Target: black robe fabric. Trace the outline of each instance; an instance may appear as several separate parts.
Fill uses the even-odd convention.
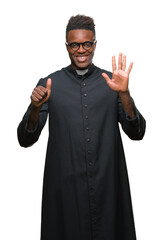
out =
[[[42,208],[41,240],[135,240],[136,238],[130,191],[124,152],[119,129],[119,122],[126,134],[133,140],[142,140],[145,130],[145,120],[135,106],[135,118],[131,119],[124,110],[117,93],[111,90],[106,83],[105,79],[100,74],[105,71],[111,78],[112,74],[93,65],[84,76],[79,76],[73,68],[69,66],[58,71],[39,81],[38,85],[46,86],[46,82],[49,77],[52,79],[51,95],[48,101],[44,103],[40,112],[38,124],[33,131],[29,131],[27,127],[30,105],[18,127],[18,139],[21,146],[26,147],[30,146],[37,141],[49,113],[49,135],[44,174]]]

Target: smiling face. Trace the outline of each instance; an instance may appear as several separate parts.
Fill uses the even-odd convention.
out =
[[[96,43],[94,43],[89,50],[84,49],[82,45],[82,43],[79,48],[79,49],[75,51],[71,49],[71,47],[67,45],[67,48],[71,62],[72,67],[77,70],[90,68],[89,67],[91,66],[94,53],[96,45]],[[91,42],[95,41],[93,32],[90,30],[79,29],[75,30],[70,30],[67,35],[67,43],[69,44],[73,42],[81,43],[85,42]]]

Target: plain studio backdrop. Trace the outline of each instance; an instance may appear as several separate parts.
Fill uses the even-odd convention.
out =
[[[17,127],[30,102],[30,96],[32,91],[39,79],[70,64],[65,45],[65,29],[70,16],[78,14],[84,14],[93,17],[96,25],[97,39],[97,45],[93,63],[102,68],[112,71],[111,59],[114,54],[117,60],[120,51],[127,56],[127,67],[132,60],[134,65],[130,75],[130,82],[129,86],[131,94],[135,101],[136,105],[147,121],[147,129],[143,141],[131,141],[121,130],[124,145],[131,190],[132,199],[136,229],[138,240],[163,240],[162,228],[163,204],[162,186],[163,182],[163,158],[162,149],[163,145],[162,138],[163,132],[162,121],[163,117],[161,103],[163,93],[162,88],[163,43],[162,24],[163,20],[162,13],[162,2],[158,0],[153,1],[141,0],[122,0],[79,1],[71,0],[67,1],[37,0],[19,1],[4,0],[0,4],[0,58],[1,98],[0,134],[1,138],[0,175],[0,240],[38,240],[40,235],[42,184],[48,133],[48,123],[44,129],[39,140],[34,146],[26,149],[19,146],[17,139]]]

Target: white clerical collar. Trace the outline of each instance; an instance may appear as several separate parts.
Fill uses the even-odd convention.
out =
[[[76,70],[77,74],[79,75],[83,75],[87,73],[88,71],[88,69],[83,69],[85,70]]]

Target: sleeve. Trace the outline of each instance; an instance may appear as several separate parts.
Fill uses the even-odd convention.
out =
[[[134,106],[135,117],[134,118],[130,118],[130,117],[127,113],[123,108],[122,104],[119,97],[118,98],[118,117],[119,121],[121,124],[123,130],[127,135],[130,139],[135,140],[139,140],[143,139],[145,132],[146,126],[146,122],[142,115],[141,114],[136,107],[134,102],[133,100]]]
[[[38,140],[42,130],[46,122],[48,114],[48,101],[44,103],[40,111],[39,115],[39,119],[37,124],[34,130],[32,130],[32,131],[27,128],[28,124],[29,112],[30,114],[31,107],[31,103],[29,106],[26,112],[23,117],[22,121],[20,122],[18,127],[17,130],[18,141],[20,145],[20,146],[24,147],[28,147],[33,145]],[[37,86],[40,85],[45,86],[43,79],[42,79],[38,82]]]

